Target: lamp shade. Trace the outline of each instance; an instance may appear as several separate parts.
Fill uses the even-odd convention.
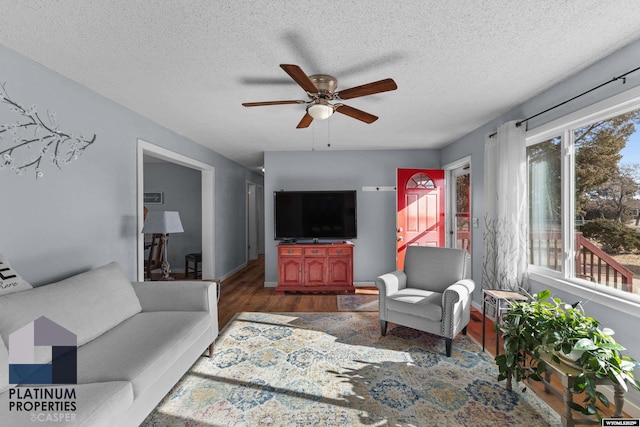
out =
[[[142,233],[151,234],[164,234],[184,232],[184,230],[180,219],[179,212],[175,211],[148,211],[146,219],[143,228]]]
[[[317,120],[323,120],[329,118],[333,114],[334,110],[332,106],[327,103],[322,103],[321,102],[310,105],[307,109],[308,114]]]

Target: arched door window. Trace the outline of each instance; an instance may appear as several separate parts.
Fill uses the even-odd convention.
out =
[[[410,178],[407,182],[405,188],[408,189],[434,189],[435,185],[432,179],[428,175],[421,173],[417,173]]]

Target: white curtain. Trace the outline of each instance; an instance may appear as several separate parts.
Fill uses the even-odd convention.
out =
[[[484,184],[485,226],[483,238],[484,250],[482,286],[486,289],[517,290],[521,287],[527,289],[526,276],[527,264],[527,198],[526,187],[527,179],[525,133],[524,126],[516,127],[516,121],[506,123],[499,127],[496,134],[487,138],[485,145]]]

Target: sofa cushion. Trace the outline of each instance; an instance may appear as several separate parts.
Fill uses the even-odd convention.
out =
[[[410,289],[406,288],[390,295],[386,299],[386,305],[388,310],[404,313],[414,316],[437,322],[442,321],[442,293],[435,292],[418,289]]]
[[[26,281],[14,270],[6,259],[0,253],[0,296],[11,293],[31,289],[33,288],[31,284]]]
[[[73,416],[75,420],[74,426],[97,427],[111,427],[114,413],[121,413],[127,410],[133,402],[133,392],[130,382],[117,381],[82,385],[64,386],[65,389],[75,389],[76,410],[69,413],[69,417]],[[0,408],[2,408],[2,425],[13,426],[62,426],[73,424],[65,421],[46,421],[46,416],[59,415],[62,411],[45,412],[33,411],[21,411],[9,410],[9,401],[18,401],[15,395],[11,398],[8,392],[0,393]],[[43,417],[39,420],[32,420],[33,415]],[[40,399],[19,399],[23,402],[31,400],[35,401]],[[49,388],[58,386],[44,386],[36,388]],[[37,387],[28,387],[31,391]]]
[[[61,281],[29,290],[0,296],[0,337],[8,344],[10,334],[38,318],[44,316],[77,335],[77,345],[80,346],[94,339],[140,311],[141,306],[131,284],[118,264],[112,263]],[[46,363],[50,361],[50,353],[42,352],[36,355],[36,363]]]
[[[151,385],[156,381],[159,374],[168,370],[183,354],[186,348],[194,343],[211,325],[211,320],[207,312],[142,312],[128,319],[95,340],[78,349],[77,360],[78,383],[88,383],[121,380],[131,381],[136,399]]]

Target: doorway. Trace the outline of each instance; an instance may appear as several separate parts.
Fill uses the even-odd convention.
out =
[[[404,266],[404,259],[406,248],[411,245],[428,246],[445,246],[445,188],[444,171],[435,169],[397,169],[397,176],[397,262],[397,269],[402,270]]]
[[[247,259],[250,261],[258,258],[258,232],[257,207],[257,185],[251,182],[247,182]]]
[[[201,229],[202,239],[202,279],[215,279],[215,243],[214,239],[215,221],[214,209],[215,199],[215,168],[212,166],[139,139],[137,146],[137,209],[138,221],[137,280],[144,281],[144,237],[142,230],[144,223],[144,216],[143,212],[144,204],[144,157],[148,156],[200,171],[201,177],[201,187],[202,213],[201,217],[202,225]]]
[[[147,215],[151,212],[177,211],[184,231],[168,235],[167,259],[173,273],[187,272],[186,260],[188,255],[202,254],[202,240],[201,171],[145,155],[144,160],[144,189],[145,199],[144,208]],[[145,254],[148,263],[146,278],[151,280],[151,270],[159,269],[161,261],[158,257],[163,252],[158,245],[154,247],[152,243],[156,241],[147,233],[145,247],[150,247]],[[197,267],[199,273],[201,264],[199,261]],[[196,274],[189,277],[197,277]]]
[[[464,249],[471,255],[471,225],[470,204],[471,200],[470,183],[470,168],[468,165],[463,167],[455,169],[451,171],[451,217],[451,224],[449,233],[451,237],[450,247]]]
[[[262,186],[249,181],[247,181],[247,257],[248,261],[258,259],[259,254],[264,254],[264,191]]]
[[[471,197],[472,193],[471,188],[471,171],[470,158],[467,157],[445,167],[449,187],[447,197],[447,209],[450,214],[447,219],[447,247],[462,249],[468,252],[468,260],[467,264],[468,268],[467,277],[470,277],[472,249],[472,228],[478,228],[477,219],[473,218],[471,213],[472,201]]]

